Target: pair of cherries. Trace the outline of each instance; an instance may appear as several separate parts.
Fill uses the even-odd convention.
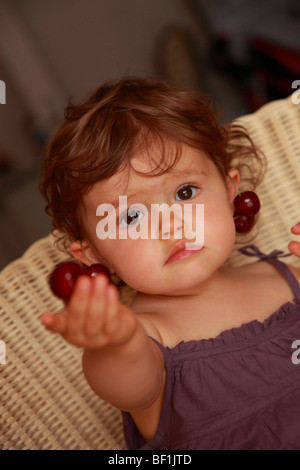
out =
[[[88,276],[92,278],[99,274],[106,275],[110,281],[110,275],[109,271],[105,265],[98,263],[88,266],[86,266],[75,261],[68,261],[60,263],[55,267],[50,276],[49,280],[49,284],[52,291],[57,297],[67,302],[71,296],[76,282],[79,276],[84,275]]]
[[[240,193],[238,190],[238,194],[234,200],[234,209],[235,207],[234,220],[237,233],[246,233],[250,231],[254,225],[255,221],[255,216],[258,212],[260,208],[260,201],[256,193],[252,191],[247,191]]]

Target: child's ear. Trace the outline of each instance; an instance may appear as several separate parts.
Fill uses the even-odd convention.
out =
[[[73,257],[77,259],[83,263],[87,265],[90,264],[88,263],[93,264],[100,261],[99,260],[95,260],[95,258],[93,253],[87,242],[82,242],[78,241],[74,241],[70,243],[69,248],[69,250]]]
[[[96,256],[93,251],[92,249],[87,242],[82,242],[78,241],[74,241],[70,243],[69,248],[69,250],[73,257],[80,261],[84,264],[87,265],[91,264],[100,263],[104,264],[110,271],[112,273],[115,271],[109,267],[105,261],[101,256]]]
[[[234,200],[238,193],[237,188],[239,188],[240,180],[240,175],[239,170],[235,168],[231,168],[228,172],[228,175],[226,179],[227,183],[227,187],[228,199],[231,204],[232,204]]]

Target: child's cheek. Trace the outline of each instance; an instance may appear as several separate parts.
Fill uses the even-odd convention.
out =
[[[235,236],[235,227],[234,223],[233,214],[230,205],[225,203],[220,205],[207,203],[204,207],[204,233],[206,237],[212,236],[217,237],[221,240],[226,237],[230,237]]]
[[[154,243],[160,242],[156,240],[131,240],[124,240],[118,252],[118,259],[116,262],[116,270],[125,283],[138,290],[144,291],[156,284],[159,277],[162,261],[160,259],[159,250],[154,248]]]

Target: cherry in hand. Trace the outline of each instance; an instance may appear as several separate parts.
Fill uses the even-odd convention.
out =
[[[252,191],[245,191],[237,195],[234,201],[234,206],[235,210],[234,219],[237,233],[246,233],[250,231],[254,225],[255,221],[255,216],[260,209],[260,201],[256,193]]]
[[[51,289],[54,294],[59,298],[67,302],[71,296],[76,282],[79,276],[83,275],[87,275],[93,278],[97,274],[105,274],[110,280],[110,274],[108,269],[102,264],[98,263],[85,267],[77,262],[73,261],[67,261],[59,264],[55,267],[50,276],[49,283]]]
[[[98,274],[103,274],[107,276],[110,280],[110,273],[108,269],[105,265],[98,263],[85,267],[84,272],[84,274],[90,276],[90,277],[94,277]]]
[[[61,299],[65,301],[69,299],[72,293],[75,283],[77,279],[82,273],[82,268],[80,264],[76,262],[71,261],[60,263],[55,267],[50,276],[49,283],[51,289],[54,294]]]

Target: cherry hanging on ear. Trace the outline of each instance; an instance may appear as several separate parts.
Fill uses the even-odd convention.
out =
[[[237,187],[233,179],[230,178],[234,185],[238,194],[234,200],[234,209],[235,207],[234,219],[237,233],[246,233],[250,231],[254,225],[255,221],[255,215],[259,212],[260,208],[260,201],[258,195],[253,191],[245,191],[241,193]]]
[[[103,274],[107,276],[110,281],[110,273],[107,267],[104,265],[100,263],[96,263],[92,265],[91,264],[84,249],[81,239],[80,242],[81,248],[87,262],[88,266],[84,268],[84,270],[83,274],[93,277],[97,275],[98,274]]]
[[[257,214],[260,208],[260,201],[256,193],[252,191],[244,191],[246,192],[239,193],[236,197],[234,201],[234,206],[238,214],[241,214],[247,217],[256,215]]]
[[[102,274],[106,275],[110,280],[110,273],[108,269],[105,265],[98,263],[85,267],[83,274],[93,277],[97,275],[98,274]]]
[[[255,222],[255,217],[253,216],[246,216],[239,214],[235,213],[234,218],[235,226],[237,234],[238,233],[246,233],[250,231],[253,227]]]

